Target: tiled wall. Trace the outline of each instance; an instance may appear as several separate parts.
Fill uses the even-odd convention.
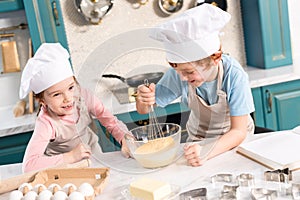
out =
[[[103,56],[99,55],[97,60],[103,71],[112,71],[124,75],[132,68],[147,64],[160,63],[165,64],[163,52],[158,50],[143,52],[136,51],[134,55],[127,50],[121,55],[122,59],[110,57],[111,60],[104,60],[110,55],[106,55],[111,51],[117,50],[122,46],[124,41],[119,41],[119,43],[115,43],[115,37],[128,34],[132,31],[138,30],[153,26],[174,16],[189,8],[194,4],[194,0],[184,0],[184,5],[181,11],[170,16],[164,15],[159,9],[157,5],[157,0],[149,0],[147,4],[142,6],[138,9],[133,9],[133,4],[136,0],[117,0],[114,5],[110,13],[105,17],[100,25],[89,25],[77,11],[74,7],[73,1],[65,0],[61,2],[69,45],[73,64],[76,72],[79,73],[81,66],[86,62],[90,55],[94,50],[105,42],[112,40],[112,44],[107,51],[103,51]],[[228,3],[228,12],[232,15],[232,19],[224,30],[224,34],[222,37],[224,51],[229,53],[244,65],[245,64],[244,47],[242,35],[242,31],[239,1],[230,1]],[[135,37],[129,37],[128,40],[132,40],[133,44],[135,41]],[[117,63],[119,65],[111,67],[112,61]]]

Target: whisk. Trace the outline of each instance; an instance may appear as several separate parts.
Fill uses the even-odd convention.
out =
[[[149,119],[149,125],[148,139],[151,140],[158,138],[162,138],[163,137],[163,133],[162,128],[159,123],[157,119],[157,118],[153,105],[150,106]],[[144,81],[144,85],[147,87],[149,87],[149,82],[146,78]]]

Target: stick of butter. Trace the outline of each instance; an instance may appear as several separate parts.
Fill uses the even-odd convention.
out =
[[[134,197],[140,198],[144,200],[160,200],[166,197],[171,193],[171,188],[170,184],[161,181],[149,179],[150,178],[142,178],[135,181],[130,184],[130,194]]]

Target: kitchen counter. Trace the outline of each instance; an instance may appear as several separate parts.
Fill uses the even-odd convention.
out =
[[[166,167],[155,170],[142,170],[136,166],[136,162],[132,159],[123,158],[119,152],[104,153],[104,154],[100,161],[92,160],[92,167],[111,167],[110,175],[107,183],[102,193],[95,198],[97,200],[102,200],[113,199],[117,200],[126,199],[125,197],[130,183],[138,178],[146,176],[154,179],[166,181],[174,185],[180,186],[182,192],[193,189],[202,187],[206,187],[208,191],[207,195],[208,199],[215,199],[221,193],[221,186],[218,184],[211,184],[211,176],[222,173],[230,173],[235,177],[243,173],[249,173],[255,176],[254,177],[255,187],[261,187],[271,189],[277,189],[283,192],[283,188],[288,185],[285,185],[273,182],[269,182],[263,181],[264,177],[263,173],[269,169],[237,153],[235,148],[210,160],[200,167],[195,167],[187,166],[185,160],[181,157],[174,163]],[[0,171],[3,180],[4,179],[21,174],[21,164],[13,164],[0,166]],[[249,188],[247,187],[241,189],[241,199],[250,199]],[[300,183],[300,170],[292,172],[292,182],[296,183]],[[271,134],[276,134],[277,132],[253,135],[247,139],[247,141],[267,136]],[[0,199],[8,199],[9,193],[0,195]],[[104,163],[110,159],[111,164]],[[282,197],[278,199],[288,199]]]
[[[250,84],[251,88],[261,87],[262,86],[285,82],[300,79],[300,69],[297,68],[295,64],[288,66],[280,67],[266,70],[252,67],[246,67],[245,69],[249,76]],[[11,135],[33,130],[35,118],[35,114],[27,115],[17,118],[12,115],[13,106],[10,107],[0,108],[0,137]],[[105,106],[114,114],[119,114],[131,112],[136,110],[135,103],[120,104],[118,100],[115,96],[109,89],[105,93],[101,93],[99,97],[101,98]]]

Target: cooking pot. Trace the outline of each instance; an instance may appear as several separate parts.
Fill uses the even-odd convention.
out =
[[[102,75],[102,77],[107,78],[115,78],[119,79],[123,82],[127,84],[128,86],[132,87],[136,87],[142,84],[144,84],[144,80],[147,79],[149,83],[156,83],[160,80],[164,73],[162,72],[156,72],[152,73],[148,73],[136,75],[126,78],[118,75],[112,74],[106,74]]]
[[[164,13],[169,15],[179,11],[182,8],[183,4],[183,0],[158,0],[158,5],[162,12],[164,12]]]
[[[205,3],[208,3],[216,6],[220,8],[225,11],[227,11],[227,0],[195,0],[195,6],[199,6]]]
[[[112,9],[113,4],[113,0],[75,0],[75,5],[79,13],[81,13],[90,23],[95,24],[99,24],[104,16]]]

